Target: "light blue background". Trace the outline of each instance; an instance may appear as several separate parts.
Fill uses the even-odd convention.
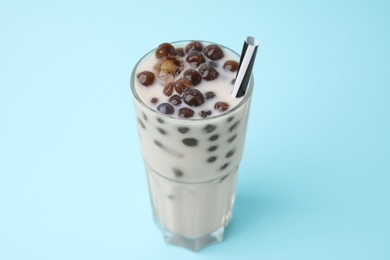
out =
[[[390,96],[390,5],[385,1],[201,1],[106,1],[62,1],[2,1],[0,5],[0,259],[279,259],[390,259],[390,176],[389,100]],[[234,218],[223,243],[196,253],[164,244],[161,234],[153,223],[144,170],[140,154],[129,83],[131,69],[142,55],[162,42],[186,39],[200,39],[219,42],[239,52],[246,35],[254,35],[262,40],[254,70],[256,82],[244,157],[241,167]]]

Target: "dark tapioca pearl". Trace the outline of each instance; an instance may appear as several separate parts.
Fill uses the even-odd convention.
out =
[[[163,146],[161,142],[157,140],[154,140],[154,142],[158,147],[162,148]]]
[[[207,161],[210,163],[212,163],[216,161],[217,159],[217,157],[213,156],[211,157],[209,157]]]
[[[171,96],[169,99],[169,101],[172,105],[177,106],[181,104],[182,103],[182,99],[181,96],[174,94],[176,95]]]
[[[172,105],[168,103],[164,103],[160,104],[157,108],[158,111],[164,114],[172,114],[174,113],[174,109]]]
[[[225,111],[229,108],[229,104],[225,102],[216,102],[214,106],[214,108],[220,112],[224,112]]]
[[[230,116],[227,120],[227,122],[231,122],[234,118],[233,115],[231,118]]]
[[[223,176],[219,181],[219,183],[221,183],[230,175],[226,174],[228,175]]]
[[[223,170],[227,168],[229,164],[230,163],[227,163],[223,164],[220,168],[220,170]]]
[[[175,82],[169,82],[171,83],[167,83],[164,87],[163,90],[163,94],[169,97],[170,96],[171,96],[175,87]]]
[[[224,70],[234,72],[238,70],[239,65],[237,61],[231,60],[227,60],[224,64],[223,66]]]
[[[218,146],[214,145],[216,146],[212,146],[208,148],[209,149],[207,150],[211,152],[217,150]]]
[[[193,69],[187,69],[183,74],[183,83],[188,87],[196,86],[202,81],[202,77],[200,73],[197,71]]]
[[[211,125],[210,124],[206,125],[203,129],[206,133],[210,133],[214,131],[217,127],[215,125]]]
[[[205,118],[210,115],[211,115],[212,112],[209,110],[203,110],[201,111],[200,111],[199,115],[203,118]]]
[[[231,80],[231,84],[234,85],[236,80],[235,78]]]
[[[199,90],[190,88],[186,88],[183,93],[182,96],[184,103],[185,103],[190,106],[199,106],[204,103],[204,99],[205,100],[203,95]]]
[[[208,99],[214,98],[216,96],[215,92],[211,91],[209,91],[205,93],[205,98]]]
[[[230,133],[231,132],[237,128],[239,124],[239,121],[238,121],[234,123],[229,129]]]
[[[183,172],[181,170],[177,169],[173,169],[174,173],[176,177],[182,177],[183,176]]]
[[[198,41],[194,41],[185,46],[185,52],[188,53],[194,50],[201,51],[202,51],[203,47],[202,43]]]
[[[164,120],[160,118],[157,118],[157,121],[162,124],[164,124]]]
[[[178,130],[180,133],[184,134],[188,132],[189,130],[189,128],[187,127],[179,127]]]
[[[146,128],[144,124],[140,118],[138,118],[138,123],[143,129],[147,129]]]
[[[176,48],[176,52],[178,56],[183,57],[185,55],[184,50],[183,48],[179,47],[180,48]]]
[[[153,72],[149,71],[143,71],[137,74],[137,78],[140,83],[145,86],[149,86],[154,82],[155,78],[155,74]]]
[[[227,140],[229,144],[230,143],[231,143],[236,139],[237,135],[234,135]]]
[[[193,117],[194,113],[194,111],[192,109],[188,108],[181,108],[180,107],[179,112],[178,114],[180,118],[189,118]]]
[[[219,137],[219,135],[217,134],[215,135],[213,135],[210,137],[209,138],[210,141],[214,141],[218,139]]]
[[[152,99],[151,97],[151,102],[152,104],[156,104],[158,102],[158,98],[154,97]]]
[[[214,61],[220,59],[224,56],[222,49],[217,45],[213,44],[207,46],[203,49],[203,53],[210,59]]]
[[[185,88],[186,88],[188,87],[184,84],[184,80],[182,79],[180,79],[175,82],[176,83],[175,86],[175,90],[178,94],[182,94]]]
[[[184,157],[185,156],[181,153],[177,152],[176,151],[171,149],[168,147],[163,145],[160,141],[156,140],[154,140],[154,143],[163,150],[171,155],[176,157],[180,159]]]
[[[163,43],[159,45],[155,53],[157,58],[160,59],[164,57],[171,56],[176,56],[177,54],[176,50],[173,45],[172,45],[169,43]]]
[[[159,132],[163,135],[166,135],[166,131],[165,130],[161,128],[157,128]]]
[[[187,55],[186,60],[190,66],[190,67],[195,68],[200,67],[198,66],[205,62],[205,59],[203,55],[200,51],[193,50]]]
[[[214,61],[209,61],[208,64],[209,64],[216,68],[218,67],[218,63]]]
[[[217,78],[219,74],[216,69],[212,65],[208,64],[203,64],[199,67],[199,71],[202,76],[202,78],[208,81],[209,81],[213,80]]]
[[[198,142],[198,140],[194,138],[186,138],[181,141],[187,146],[192,147],[197,146]]]
[[[145,121],[147,121],[147,117],[145,113],[143,113],[143,117]]]
[[[230,150],[226,155],[226,158],[229,158],[233,156],[235,152],[235,149]]]

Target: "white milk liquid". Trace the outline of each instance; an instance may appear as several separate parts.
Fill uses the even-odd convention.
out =
[[[134,99],[135,108],[137,116],[141,148],[146,168],[155,219],[165,231],[191,239],[197,239],[219,229],[223,228],[230,222],[234,200],[238,166],[243,152],[250,98],[232,98],[230,92],[234,85],[230,83],[236,73],[223,71],[222,66],[225,60],[232,59],[239,61],[239,57],[227,50],[223,49],[225,56],[218,64],[219,77],[212,81],[203,81],[195,88],[201,91],[214,91],[216,95],[212,102],[205,102],[200,109],[209,109],[214,111],[211,117],[194,119],[183,119],[173,115],[161,114],[150,101],[151,97],[156,97],[160,100],[169,98],[162,94],[162,85],[156,80],[153,86],[148,87],[142,86],[134,75],[132,76],[135,91],[139,97]],[[153,71],[153,67],[157,60],[153,53],[142,60],[136,69],[136,73],[145,70]],[[228,102],[230,106],[229,110],[221,114],[215,113],[213,106],[216,100]],[[185,47],[186,43],[182,43],[180,47]]]

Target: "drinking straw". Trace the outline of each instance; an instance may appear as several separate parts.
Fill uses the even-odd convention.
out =
[[[251,76],[254,63],[259,43],[259,41],[254,37],[248,36],[244,42],[243,48],[241,54],[239,66],[232,93],[232,96],[237,98],[242,97],[245,93]]]

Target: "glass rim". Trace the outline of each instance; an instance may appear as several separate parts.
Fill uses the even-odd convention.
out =
[[[185,121],[209,121],[224,117],[232,113],[243,106],[251,96],[253,91],[254,81],[253,72],[251,75],[249,83],[244,96],[241,101],[232,108],[226,111],[214,116],[203,118],[181,118],[175,117],[159,112],[146,104],[140,97],[136,91],[134,82],[135,78],[136,70],[141,62],[150,54],[155,51],[157,47],[148,52],[142,56],[134,66],[131,73],[130,80],[130,86],[133,96],[141,106],[148,110],[152,113],[164,118],[168,118],[171,120],[177,120],[182,122]],[[240,55],[232,49],[220,44],[208,41],[196,40],[182,40],[178,41],[169,42],[174,45],[176,44],[197,41],[204,43],[211,44],[216,44],[226,49],[235,54],[240,58]]]

